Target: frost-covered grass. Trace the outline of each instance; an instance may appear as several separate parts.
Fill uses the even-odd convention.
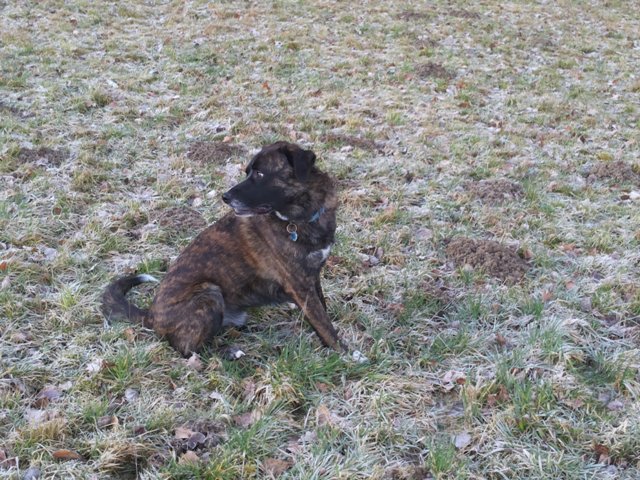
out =
[[[640,75],[640,19],[632,2],[364,2],[99,2],[95,1],[0,1],[0,477],[19,478],[31,467],[45,478],[287,478],[291,479],[538,478],[640,478],[640,280]],[[275,140],[295,141],[313,149],[341,186],[342,207],[336,243],[323,279],[331,314],[345,339],[368,356],[369,364],[355,364],[322,347],[297,310],[274,308],[253,311],[247,332],[228,331],[209,352],[186,361],[150,332],[128,324],[105,325],[97,307],[101,291],[112,276],[136,270],[159,276],[202,226],[227,212],[219,195],[242,176],[241,167],[254,149]],[[455,236],[497,241],[518,253],[530,266],[523,281],[506,284],[492,276],[492,267],[473,268],[447,257],[447,245]],[[214,347],[235,343],[248,354],[235,364],[221,359]],[[138,289],[133,298],[144,304],[153,295],[153,285]]]

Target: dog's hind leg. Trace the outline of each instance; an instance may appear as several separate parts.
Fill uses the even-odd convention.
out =
[[[185,356],[198,352],[218,334],[222,329],[224,306],[224,300],[220,288],[214,284],[206,282],[191,287],[188,291],[188,295],[183,300],[163,306],[159,305],[154,306],[154,328],[159,334],[164,336],[175,349]]]

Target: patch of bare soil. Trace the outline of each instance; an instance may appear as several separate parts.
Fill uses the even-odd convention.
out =
[[[427,20],[433,17],[433,14],[428,12],[424,12],[408,10],[398,14],[398,18],[409,21],[422,20]]]
[[[480,15],[476,12],[469,11],[464,9],[460,9],[456,10],[452,10],[447,12],[447,15],[457,18],[472,19],[476,19],[480,18]]]
[[[173,235],[182,235],[188,233],[195,233],[207,227],[207,222],[199,212],[190,208],[182,206],[175,206],[160,211],[157,218],[158,223],[164,230]]]
[[[495,241],[485,240],[476,240],[462,237],[451,240],[446,249],[446,256],[459,267],[468,265],[475,269],[479,269],[488,275],[502,280],[508,284],[518,283],[522,280],[528,269],[528,265],[513,249],[506,247]]]
[[[0,112],[7,112],[15,116],[25,118],[33,117],[33,114],[28,112],[23,111],[18,108],[15,107],[7,104],[1,101],[0,102]]]
[[[369,139],[338,133],[327,133],[321,137],[321,141],[329,143],[336,143],[342,145],[346,145],[368,151],[373,151],[384,152],[384,144]]]
[[[46,147],[41,147],[37,149],[21,148],[16,156],[18,160],[24,163],[39,162],[39,161],[44,162],[52,166],[60,166],[61,163],[69,157],[69,152],[65,150],[57,150]]]
[[[469,182],[466,187],[474,197],[485,203],[494,204],[498,204],[506,201],[518,199],[523,195],[523,190],[520,184],[504,179],[488,179],[475,182]]]
[[[203,421],[183,427],[179,427],[176,431],[175,438],[169,443],[176,453],[184,453],[188,451],[206,451],[220,444],[222,440],[221,435],[224,431],[223,425],[212,422],[207,422]]]
[[[444,67],[440,64],[432,62],[428,62],[421,65],[416,68],[416,73],[422,78],[433,78],[445,80],[451,80],[455,76],[453,72],[450,71]]]
[[[195,162],[203,164],[208,163],[222,163],[229,159],[229,158],[239,156],[245,153],[245,150],[242,146],[221,142],[196,141],[190,145],[187,154],[187,158]]]
[[[615,184],[630,183],[640,185],[640,173],[634,170],[633,166],[621,160],[611,162],[604,162],[596,164],[589,170],[587,179],[591,182],[601,180],[605,180]]]

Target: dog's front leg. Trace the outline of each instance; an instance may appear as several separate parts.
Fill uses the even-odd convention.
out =
[[[325,311],[326,312],[327,310],[327,306],[325,296],[324,296],[320,280],[320,279],[319,275],[316,279],[315,284],[315,289]]]
[[[321,299],[321,288],[318,292],[319,280],[311,289],[303,291],[295,289],[287,292],[293,300],[302,310],[307,320],[325,345],[337,351],[342,351],[347,352],[348,350],[345,344],[340,340],[339,336],[328,315]]]

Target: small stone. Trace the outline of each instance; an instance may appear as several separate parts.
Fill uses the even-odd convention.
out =
[[[125,389],[125,394],[124,394],[126,401],[130,403],[134,401],[139,398],[139,393],[137,390],[129,388],[131,389]]]
[[[22,478],[22,480],[35,480],[40,478],[41,473],[39,469],[35,467],[30,467],[30,468],[26,470]]]
[[[580,309],[584,312],[588,312],[592,311],[592,302],[590,297],[585,297],[581,299],[580,300]]]
[[[618,411],[624,409],[624,403],[618,400],[613,400],[607,404],[607,408],[612,411]]]
[[[355,350],[352,354],[352,359],[357,363],[365,363],[369,361],[367,357],[359,351]]]

